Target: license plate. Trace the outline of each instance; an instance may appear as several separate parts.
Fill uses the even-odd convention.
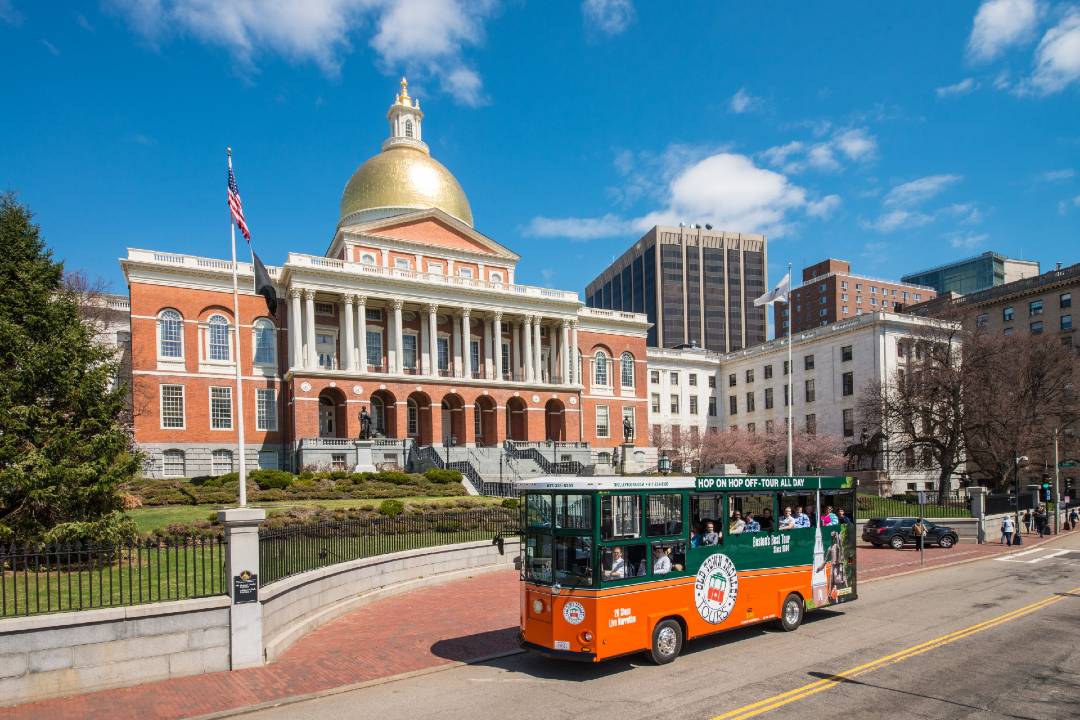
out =
[[[570,644],[568,641],[564,641],[556,640],[554,643],[554,649],[559,650],[570,650]]]

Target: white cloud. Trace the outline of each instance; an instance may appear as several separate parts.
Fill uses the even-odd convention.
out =
[[[772,147],[761,153],[764,160],[771,165],[776,166],[783,166],[787,164],[789,159],[801,153],[805,147],[803,142],[797,141],[792,141],[784,145]]]
[[[797,174],[809,167],[822,171],[835,172],[842,168],[841,159],[853,162],[869,162],[877,156],[877,139],[864,128],[847,128],[835,131],[829,139],[809,145],[800,141],[793,141],[786,144],[770,148],[760,153],[761,158],[768,164],[790,174]]]
[[[811,166],[819,170],[828,171],[840,170],[840,164],[836,159],[831,145],[827,143],[823,143],[812,146],[806,154],[806,162]]]
[[[42,45],[46,48],[48,52],[54,56],[61,56],[61,51],[52,43],[46,39],[41,40]]]
[[[875,138],[862,128],[856,128],[843,131],[835,136],[833,143],[849,160],[860,161],[873,158],[877,150],[877,143]]]
[[[1051,94],[1062,90],[1069,85],[1080,80],[1080,10],[1073,9],[1058,24],[1046,32],[1035,51],[1035,68],[1030,81],[1036,91],[1041,94]]]
[[[1047,171],[1038,175],[1036,179],[1043,182],[1056,182],[1073,178],[1076,174],[1074,170],[1070,169],[1061,169],[1057,170]]]
[[[587,23],[596,27],[607,35],[616,35],[625,31],[634,21],[636,14],[634,6],[631,0],[583,0],[582,5],[582,11],[584,19]]]
[[[659,208],[636,218],[626,218],[610,214],[597,218],[534,218],[525,229],[526,234],[541,236],[558,236],[584,240],[645,231],[655,225],[675,225],[681,222],[710,224],[719,229],[746,232],[763,232],[777,237],[790,227],[790,214],[803,209],[812,217],[823,217],[838,205],[840,199],[834,195],[808,204],[806,190],[790,182],[785,175],[759,167],[748,156],[727,152],[715,152],[689,164],[683,164],[672,176]],[[685,154],[685,146],[675,146],[679,150],[665,152],[663,157],[677,157]]]
[[[495,10],[495,0],[426,0],[422,3],[408,0],[279,0],[270,3],[257,0],[109,0],[112,4],[146,40],[157,43],[176,34],[189,33],[201,41],[228,49],[244,73],[255,72],[257,56],[273,52],[294,61],[312,61],[327,75],[336,76],[351,46],[350,36],[365,31],[371,34],[369,42],[386,70],[439,79],[443,89],[462,103],[474,105],[483,102],[482,81],[465,63],[463,55],[466,48],[480,45],[484,40],[483,21]]]
[[[730,98],[730,108],[733,113],[740,114],[754,110],[760,105],[761,99],[748,93],[745,88],[741,88]]]
[[[1022,43],[1032,38],[1039,18],[1040,10],[1036,0],[987,0],[980,5],[975,17],[967,48],[969,57],[975,61],[988,61],[994,59],[1010,46]]]
[[[978,88],[979,84],[974,79],[969,77],[954,84],[936,88],[936,95],[940,98],[952,97],[967,94]]]
[[[829,217],[832,213],[841,203],[841,198],[837,195],[833,194],[824,197],[819,200],[811,201],[807,202],[806,211],[808,216],[816,218],[825,219]]]
[[[971,233],[947,233],[944,237],[948,240],[952,248],[969,250],[974,249],[983,245],[989,236],[984,233],[979,234]]]
[[[885,212],[876,220],[868,222],[863,221],[863,226],[884,233],[892,232],[902,227],[909,229],[928,224],[933,220],[933,216],[924,213],[900,209]]]
[[[14,7],[11,0],[0,0],[0,22],[16,26],[21,25],[23,18],[22,14],[17,11]]]
[[[952,175],[935,175],[920,178],[894,187],[885,197],[882,203],[886,206],[910,206],[918,204],[937,195],[949,186],[960,180],[962,176]]]

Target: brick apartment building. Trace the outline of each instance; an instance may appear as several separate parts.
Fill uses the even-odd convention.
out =
[[[231,262],[170,251],[131,250],[121,263],[129,284],[135,438],[150,459],[148,473],[161,477],[226,473],[235,468],[235,361],[241,362],[246,439],[251,467],[295,467],[319,463],[348,468],[359,432],[361,407],[371,412],[378,461],[413,464],[417,451],[444,453],[452,445],[479,467],[508,440],[541,444],[556,459],[594,459],[622,442],[622,419],[631,419],[644,456],[647,444],[646,317],[635,313],[584,307],[576,292],[515,284],[518,255],[475,229],[467,197],[449,170],[432,158],[420,132],[423,114],[404,83],[388,113],[391,131],[380,152],[363,164],[346,184],[334,237],[325,255],[290,253],[283,265],[268,268],[279,298],[277,315],[269,315],[263,298],[253,293],[253,268],[240,264],[240,318],[232,317]]]
[[[828,259],[802,270],[802,284],[791,290],[790,302],[793,334],[872,312],[902,312],[906,306],[936,297],[936,293],[932,288],[852,274],[850,262],[842,260]],[[788,328],[788,304],[777,302],[774,306],[774,327],[776,336],[786,335]]]

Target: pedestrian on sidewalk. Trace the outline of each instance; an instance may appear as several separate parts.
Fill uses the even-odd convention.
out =
[[[1048,534],[1049,524],[1047,511],[1043,506],[1039,506],[1035,515],[1035,523],[1038,535],[1040,539]]]
[[[1013,517],[1007,513],[1002,519],[1001,530],[1001,539],[999,544],[1012,545],[1012,538],[1015,528]]]
[[[1026,510],[1022,518],[1022,522],[1026,530],[1026,534],[1031,534],[1032,528],[1032,523],[1033,519],[1030,510]]]
[[[1078,514],[1077,510],[1074,506],[1070,512],[1068,518],[1070,527],[1068,529],[1072,530],[1076,529],[1077,522],[1080,521],[1080,514]]]

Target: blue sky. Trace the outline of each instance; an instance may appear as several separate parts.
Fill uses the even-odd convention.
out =
[[[323,253],[331,236],[344,183],[388,134],[384,115],[403,72],[426,112],[424,134],[434,154],[456,174],[470,198],[478,230],[522,254],[518,281],[580,290],[654,222],[707,222],[731,231],[769,233],[770,281],[778,280],[788,259],[798,268],[828,256],[850,259],[858,272],[889,278],[988,250],[1043,262],[1080,262],[1080,5],[1050,1],[805,3],[455,0],[315,0],[269,3],[252,0],[113,0],[73,3],[0,0],[0,61],[6,69],[0,120],[0,189],[13,189],[31,206],[57,256],[123,289],[117,258],[130,246],[228,257],[223,148],[232,144],[245,208],[260,254],[267,263],[280,264],[288,251]]]

